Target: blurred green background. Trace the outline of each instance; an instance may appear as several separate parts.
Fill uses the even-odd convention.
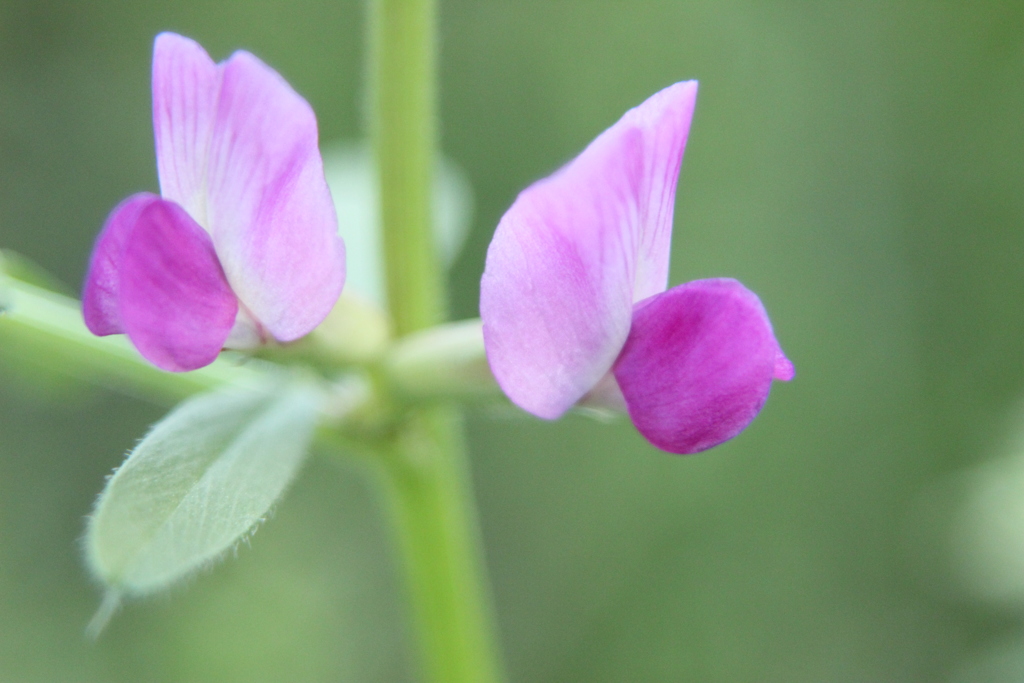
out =
[[[975,464],[1009,454],[1024,381],[1024,2],[706,0],[645,2],[441,0],[441,105],[443,150],[464,168],[477,195],[473,233],[451,273],[453,317],[475,317],[484,254],[493,228],[520,188],[558,167],[629,108],[671,82],[697,77],[702,87],[678,193],[672,282],[712,276],[736,276],[761,295],[798,376],[778,386],[759,419],[735,441],[699,457],[677,458],[654,450],[623,420],[607,426],[577,417],[555,423],[476,412],[467,416],[474,473],[503,644],[512,681],[907,682],[1024,681],[1024,603],[977,591],[957,564],[952,531]],[[99,599],[78,555],[83,521],[104,478],[164,409],[136,399],[60,382],[32,383],[17,358],[0,365],[0,681],[402,681],[414,679],[392,551],[374,493],[359,472],[314,458],[270,521],[231,559],[168,596],[127,606],[95,645],[82,632]],[[23,252],[77,291],[93,239],[110,207],[131,192],[156,189],[149,97],[150,50],[154,33],[171,29],[196,38],[219,60],[238,47],[251,50],[280,71],[314,105],[324,143],[361,135],[364,3],[303,0],[132,2],[1,0],[0,5],[0,246]],[[1014,541],[1024,550],[1024,524],[1005,523],[1007,534],[992,541],[1011,558],[1006,580],[1024,582],[1012,565]]]

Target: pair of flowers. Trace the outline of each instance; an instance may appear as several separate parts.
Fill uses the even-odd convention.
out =
[[[500,222],[488,252],[480,294],[487,357],[498,383],[513,402],[537,416],[554,420],[579,402],[626,409],[640,432],[657,447],[676,453],[698,452],[733,437],[751,421],[766,400],[772,379],[790,380],[794,369],[782,353],[758,297],[733,279],[702,280],[667,289],[675,188],[696,97],[695,81],[669,86],[629,112],[561,170],[524,190]],[[223,348],[254,348],[270,338],[287,343],[312,331],[330,311],[344,285],[345,253],[319,155],[315,115],[309,106],[277,73],[245,51],[217,65],[196,42],[167,32],[156,38],[153,67],[153,114],[161,195],[140,192],[115,207],[96,242],[83,292],[83,311],[87,327],[97,335],[125,333],[145,357],[164,370],[187,371],[211,363]]]

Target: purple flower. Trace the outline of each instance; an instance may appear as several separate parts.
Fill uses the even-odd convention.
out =
[[[790,380],[795,372],[781,350],[759,298],[734,279],[698,280],[666,290],[676,183],[695,104],[697,84],[691,81],[669,86],[630,111],[562,169],[525,189],[500,221],[488,251],[480,301],[488,360],[499,385],[516,405],[540,417],[553,420],[579,402],[625,408],[639,431],[655,446],[674,453],[697,453],[734,437],[751,422],[765,402],[773,379]]]
[[[223,347],[251,348],[271,338],[285,343],[306,335],[324,319],[339,296],[344,280],[344,246],[338,234],[335,212],[323,174],[315,116],[307,102],[274,71],[248,52],[240,51],[216,65],[199,44],[175,34],[161,33],[155,40],[153,66],[153,115],[161,196],[140,192],[114,208],[96,242],[83,292],[83,313],[87,327],[96,335],[125,333],[145,358],[166,371],[188,371],[211,363]]]

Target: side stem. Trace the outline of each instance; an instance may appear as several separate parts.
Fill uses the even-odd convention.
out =
[[[242,387],[259,386],[262,373],[258,367],[245,366],[223,358],[206,367],[187,373],[170,373],[160,370],[142,358],[123,336],[95,337],[83,324],[80,302],[24,282],[5,278],[0,272],[0,346],[10,359],[27,364],[33,373],[55,373],[67,375],[170,406],[191,395],[226,385]]]
[[[424,680],[434,683],[499,683],[502,679],[483,569],[475,507],[457,412],[444,406],[412,410],[398,428],[380,458],[382,479],[401,554],[423,665]],[[436,141],[436,4],[434,0],[370,0],[370,73],[373,141],[379,176],[388,302],[396,336],[401,337],[443,321],[445,309],[444,274],[436,256],[431,230],[431,179]]]

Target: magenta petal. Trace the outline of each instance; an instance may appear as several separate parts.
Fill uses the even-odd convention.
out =
[[[162,369],[172,371],[192,370],[209,364],[217,357],[235,321],[238,303],[222,272],[208,234],[176,203],[156,199],[142,210],[126,242],[120,266],[120,317],[125,331],[143,356]]]
[[[308,104],[274,71],[247,52],[237,52],[222,67],[221,87],[209,155],[208,224],[225,274],[237,296],[269,332],[280,341],[290,341],[308,333],[326,317],[339,296],[344,280],[344,247],[338,233],[334,206],[323,175],[315,116]]]
[[[220,74],[217,66],[198,43],[173,33],[161,33],[155,40],[152,72],[153,114],[158,172],[162,198],[177,202],[197,221],[207,227],[206,206],[207,163],[220,83]]]
[[[689,81],[666,88],[623,116],[562,170],[524,190],[500,221],[488,251],[482,283],[480,307],[489,362],[499,384],[512,401],[529,412],[548,419],[556,418],[587,394],[611,368],[629,332],[634,302],[666,288],[676,179],[691,120],[697,84]]]
[[[83,315],[86,326],[94,334],[102,336],[124,332],[119,311],[120,271],[125,245],[136,224],[141,211],[160,198],[150,193],[138,193],[124,200],[111,212],[95,243],[83,289],[82,299]]]
[[[795,376],[795,369],[791,361],[782,354],[781,349],[777,355],[773,374],[773,378],[782,381],[791,381]]]
[[[783,356],[761,302],[755,294],[733,279],[714,279],[689,282],[638,304],[634,313],[632,330],[614,370],[636,428],[654,445],[669,452],[685,454],[703,451],[734,437],[752,421],[765,402],[780,359],[793,368]]]

